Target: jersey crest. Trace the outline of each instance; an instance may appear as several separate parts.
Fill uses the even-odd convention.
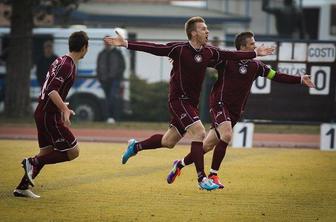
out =
[[[194,60],[198,63],[202,62],[202,56],[200,54],[196,54],[194,57]]]
[[[247,67],[243,65],[244,66],[240,66],[239,69],[239,73],[242,74],[246,74],[247,72]]]

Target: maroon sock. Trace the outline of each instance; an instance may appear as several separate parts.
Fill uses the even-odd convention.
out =
[[[33,179],[36,178],[36,177],[44,166],[44,164],[41,164],[38,159],[38,156],[36,156],[32,158],[29,158],[29,160],[34,167],[32,177]]]
[[[29,184],[28,180],[25,175],[22,177],[20,184],[19,182],[19,184],[16,188],[16,189],[25,190],[29,188]]]
[[[67,152],[59,152],[61,151],[54,150],[52,152],[42,156],[38,157],[36,157],[39,164],[40,165],[50,164],[54,164],[62,162],[69,161],[68,154],[67,156]]]
[[[212,162],[211,169],[218,171],[222,161],[224,159],[226,151],[226,149],[228,145],[227,143],[221,140],[217,143],[217,144],[215,148],[213,153],[213,157]]]
[[[198,179],[199,183],[202,179],[202,178],[206,176],[204,170],[204,159],[203,144],[204,143],[200,142],[193,141],[191,144],[191,155],[195,165],[198,177]]]
[[[162,147],[161,141],[163,136],[162,134],[156,134],[143,141],[137,143],[136,146],[136,150],[137,152],[142,150],[153,149],[159,148]]]
[[[189,153],[185,156],[183,160],[185,165],[185,166],[189,165],[193,163],[192,155],[191,152]]]
[[[185,165],[186,166],[192,164],[194,162],[192,156],[191,152],[189,153],[185,156],[183,160]],[[203,154],[204,156],[205,152],[203,149]]]

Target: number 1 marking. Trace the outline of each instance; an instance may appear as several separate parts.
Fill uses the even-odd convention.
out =
[[[245,147],[246,145],[247,130],[247,127],[246,126],[242,128],[239,132],[239,133],[243,133],[243,145],[241,146]]]
[[[335,134],[335,130],[336,129],[332,128],[326,133],[327,137],[329,134],[331,136],[330,143],[330,149],[334,149],[334,142]]]

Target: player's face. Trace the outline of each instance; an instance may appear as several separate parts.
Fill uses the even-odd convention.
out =
[[[246,46],[241,47],[242,50],[247,51],[254,51],[256,47],[255,43],[256,44],[254,37],[249,37],[251,38],[247,38],[246,41]]]
[[[84,46],[81,50],[81,55],[80,59],[84,58],[84,57],[86,54],[88,50],[88,46]]]
[[[196,30],[192,32],[194,32],[193,38],[200,44],[203,45],[207,43],[208,39],[209,32],[206,24],[202,22],[198,22],[197,24],[196,22]]]

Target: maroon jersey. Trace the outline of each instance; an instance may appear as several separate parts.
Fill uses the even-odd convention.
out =
[[[254,52],[236,52],[223,50],[207,45],[199,49],[193,48],[189,42],[173,42],[166,44],[158,44],[143,42],[128,41],[128,49],[147,52],[156,55],[170,57],[173,61],[173,66],[170,74],[169,93],[169,101],[171,101],[179,98],[186,99],[190,99],[195,106],[198,106],[200,93],[205,74],[205,70],[209,66],[213,67],[219,63],[224,59],[233,59],[237,60],[254,58],[257,54]]]
[[[224,61],[216,67],[218,74],[218,79],[214,85],[211,92],[209,100],[210,107],[214,107],[221,104],[225,105],[229,108],[229,112],[233,115],[240,116],[243,110],[250,92],[251,87],[254,81],[258,76],[267,77],[270,71],[270,67],[258,60],[252,60],[232,61]],[[293,76],[282,73],[277,72],[273,77],[272,75],[272,80],[279,82],[297,84],[301,83],[301,78],[297,76]]]
[[[60,112],[56,105],[53,103],[48,95],[54,90],[58,92],[64,102],[70,89],[74,82],[76,73],[76,66],[72,58],[67,55],[63,55],[65,56],[58,57],[51,65],[46,76],[46,79],[43,85],[39,99],[39,103],[36,110],[50,113]]]

